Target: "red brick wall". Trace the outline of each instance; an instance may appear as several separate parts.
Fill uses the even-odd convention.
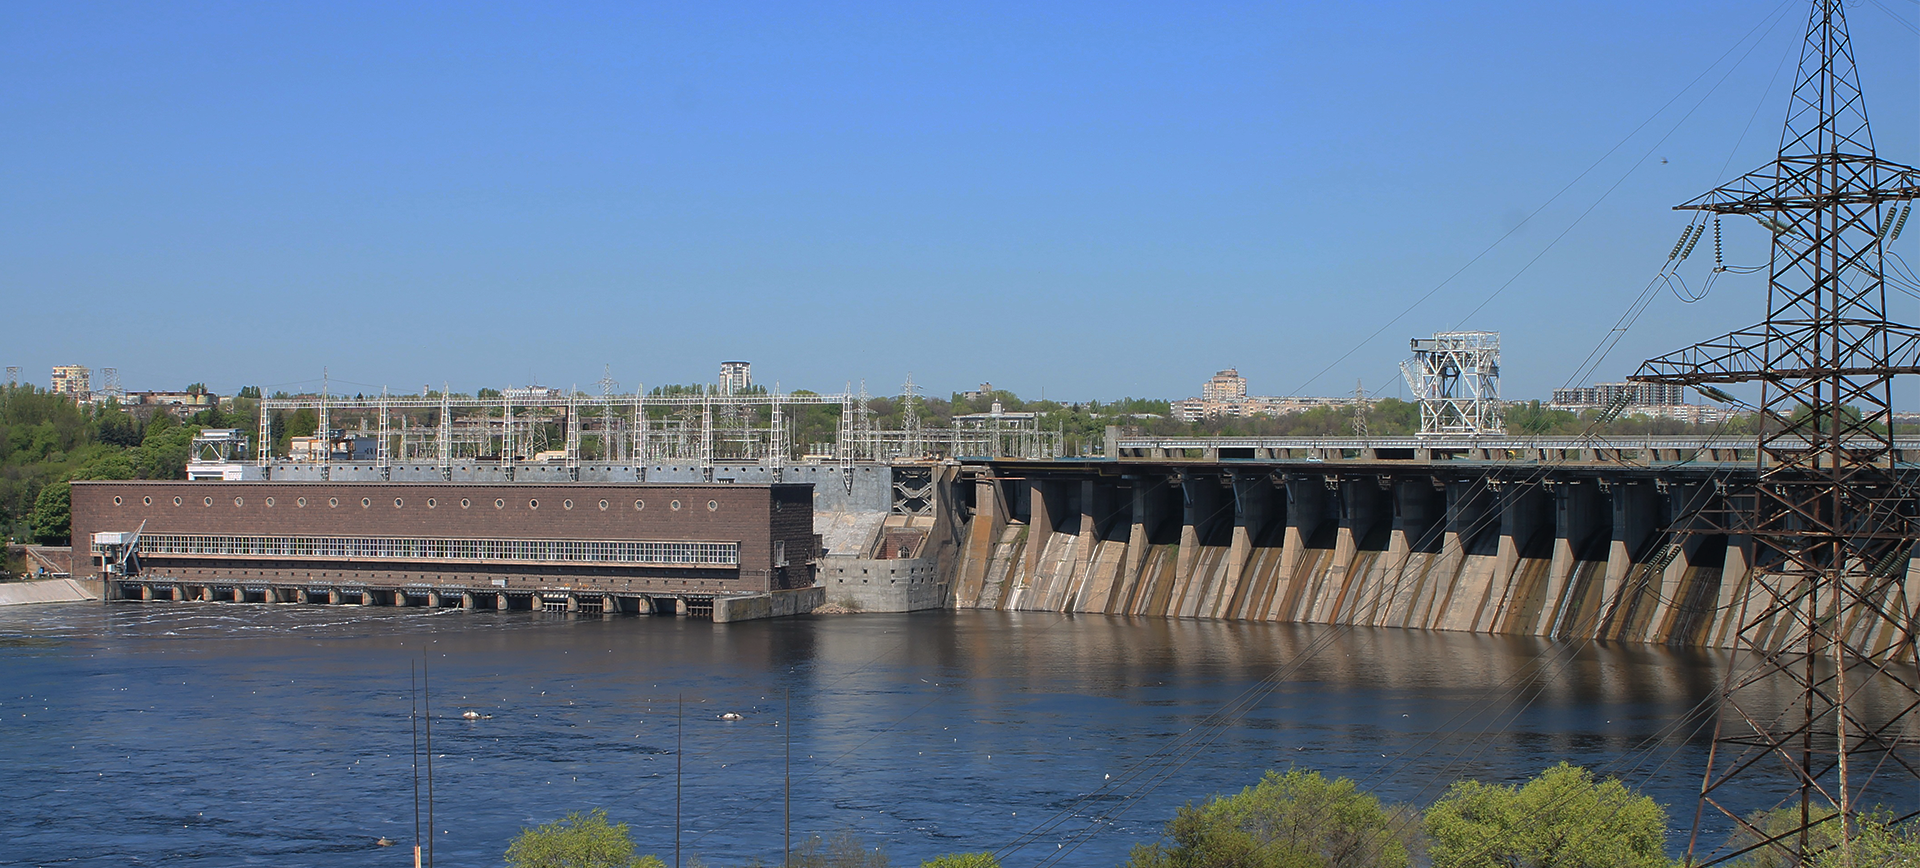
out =
[[[802,568],[788,571],[789,584],[804,570],[812,533],[811,486],[699,485],[332,483],[103,481],[73,484],[73,540],[84,551],[95,531],[133,531],[144,523],[147,533],[177,534],[728,541],[740,543],[740,576],[748,588],[768,589],[772,576],[772,539],[786,539],[790,562]],[[811,585],[811,574],[793,586]]]

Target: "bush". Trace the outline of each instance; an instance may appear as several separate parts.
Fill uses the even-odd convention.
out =
[[[944,855],[922,863],[921,868],[1000,868],[1000,864],[991,852],[975,852]]]
[[[1359,790],[1349,778],[1328,780],[1316,772],[1293,770],[1283,774],[1269,770],[1259,784],[1232,796],[1212,798],[1201,807],[1183,806],[1165,829],[1170,842],[1136,846],[1127,864],[1133,868],[1372,868],[1402,868],[1410,864],[1408,840],[1413,824],[1399,821],[1374,797]]]
[[[825,840],[817,836],[808,838],[792,854],[789,864],[795,868],[887,868],[890,860],[880,848],[867,849],[861,840],[850,832],[842,831]]]
[[[505,853],[506,862],[513,868],[665,868],[664,863],[655,856],[636,856],[634,844],[626,824],[610,824],[606,812],[597,808],[585,813],[574,811],[558,821],[522,831],[510,844]]]
[[[1920,868],[1920,820],[1896,824],[1891,812],[1879,811],[1858,818],[1855,836],[1851,844],[1851,854],[1835,848],[1816,855],[1811,861],[1810,868],[1866,868],[1871,865],[1880,868]]]
[[[1596,781],[1589,771],[1562,762],[1517,788],[1470,781],[1458,782],[1426,812],[1426,829],[1432,840],[1432,864],[1438,868],[1662,868],[1671,864],[1664,854],[1667,818],[1665,809],[1650,798],[1629,792],[1618,780]]]

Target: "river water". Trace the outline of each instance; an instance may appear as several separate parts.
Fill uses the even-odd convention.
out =
[[[415,832],[409,666],[425,661],[432,680],[435,852],[440,865],[494,865],[518,829],[593,806],[630,825],[642,848],[672,860],[678,779],[683,852],[720,865],[779,860],[788,780],[793,836],[850,831],[908,866],[936,854],[1028,843],[1007,864],[1118,865],[1132,845],[1151,840],[1179,803],[1254,783],[1264,769],[1300,766],[1353,777],[1389,801],[1428,803],[1458,776],[1518,781],[1561,759],[1603,769],[1671,805],[1681,830],[1690,821],[1708,734],[1672,724],[1714,690],[1723,661],[1713,653],[1381,629],[981,612],[808,617],[732,624],[677,619],[229,604],[73,604],[0,609],[1,865],[405,865]]]

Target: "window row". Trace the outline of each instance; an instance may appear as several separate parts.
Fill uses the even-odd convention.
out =
[[[691,566],[738,566],[740,545],[736,542],[454,539],[280,536],[235,536],[144,534],[139,539],[139,552],[150,555],[158,554],[375,559],[503,561],[563,563],[600,563]]]

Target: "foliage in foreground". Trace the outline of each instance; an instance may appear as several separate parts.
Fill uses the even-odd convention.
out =
[[[1430,838],[1434,868],[1510,868],[1515,865],[1544,868],[1663,868],[1671,864],[1664,852],[1667,818],[1665,809],[1651,798],[1633,793],[1617,780],[1597,781],[1590,771],[1562,762],[1518,787],[1460,781],[1428,810],[1425,825]]]
[[[1892,813],[1879,812],[1858,819],[1850,854],[1835,847],[1812,858],[1810,868],[1866,868],[1873,865],[1882,868],[1920,868],[1920,819],[1896,825]]]
[[[1169,842],[1136,846],[1127,865],[1131,868],[1343,868],[1403,868],[1411,863],[1407,837],[1412,827],[1346,778],[1328,780],[1317,772],[1292,770],[1284,774],[1270,770],[1258,784],[1235,795],[1214,798],[1197,808],[1191,804],[1181,807],[1165,829]]]
[[[889,860],[881,848],[867,849],[858,837],[847,831],[842,831],[824,840],[817,836],[810,837],[794,850],[788,864],[796,868],[888,868]]]
[[[1000,864],[995,856],[988,852],[974,852],[972,853],[960,853],[944,855],[922,863],[922,868],[1000,868]]]
[[[1920,868],[1920,820],[1897,824],[1891,811],[1879,810],[1856,816],[1854,837],[1847,849],[1840,846],[1842,830],[1833,808],[1814,808],[1813,818],[1816,823],[1808,832],[1808,846],[1816,853],[1805,862],[1805,868]],[[1800,819],[1799,807],[1795,806],[1751,814],[1746,820],[1770,838],[1795,829]],[[1793,868],[1798,864],[1794,858],[1773,847],[1760,847],[1732,863],[1733,868]],[[1726,852],[1752,847],[1763,839],[1742,829],[1729,837]],[[1789,846],[1798,847],[1797,839],[1790,839]]]
[[[605,810],[597,808],[585,813],[575,811],[557,821],[522,831],[510,844],[505,853],[506,862],[513,868],[665,868],[664,863],[654,855],[638,856],[627,823],[611,824]]]

